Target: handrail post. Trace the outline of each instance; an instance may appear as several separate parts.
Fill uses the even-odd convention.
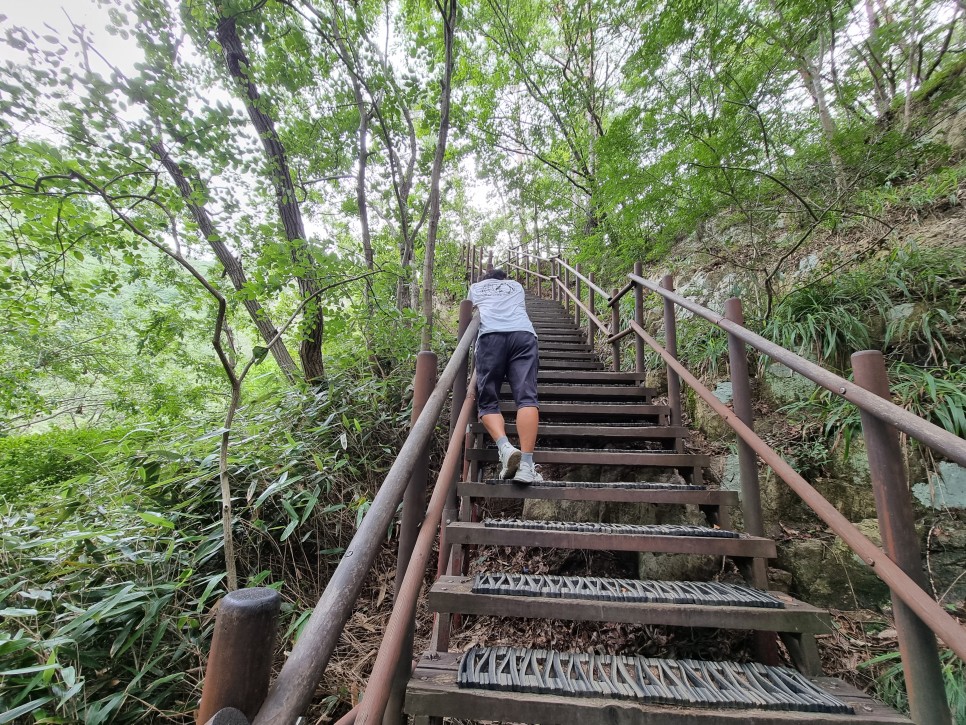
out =
[[[668,399],[671,410],[671,426],[680,426],[682,420],[680,379],[674,370],[667,366],[667,377]],[[674,304],[671,300],[664,298],[664,308],[665,344],[666,349],[673,358],[677,359],[676,338],[676,318]],[[662,280],[661,286],[670,291],[674,291],[672,275],[666,275]]]
[[[542,278],[542,261],[538,256],[535,261],[537,277],[536,275],[536,289],[537,297],[542,298],[543,291]]]
[[[551,291],[551,301],[557,301],[558,297],[558,289],[556,281],[552,278],[558,277],[558,269],[556,260],[550,257],[550,267],[549,271],[551,279],[549,283]]]
[[[618,302],[612,305],[611,336],[616,335],[620,330],[620,304]],[[620,372],[621,367],[620,350],[620,342],[619,340],[612,343],[612,368],[614,372]],[[619,290],[615,287],[612,292],[612,298],[616,298]]]
[[[488,252],[486,272],[492,271],[494,267],[493,262],[493,252],[492,247]]]
[[[574,294],[575,302],[574,323],[576,328],[580,328],[580,308],[579,303],[581,300],[581,283],[579,274],[581,273],[581,266],[579,263],[574,265],[574,268],[576,272],[574,276],[575,288]]]
[[[469,360],[467,359],[457,372],[452,391],[449,437],[451,438],[467,394],[467,379]],[[461,340],[469,325],[472,318],[473,303],[469,300],[464,300],[460,303],[457,341]],[[458,503],[455,484],[450,491],[443,509],[442,521],[445,523],[456,519]],[[437,576],[445,574],[449,559],[449,547],[445,542],[445,525],[441,528]],[[458,470],[453,479],[459,478]]]
[[[915,520],[898,436],[894,427],[860,409],[862,428],[867,451],[883,550],[902,570],[922,588],[927,589],[923,573],[919,541],[915,528]],[[926,724],[948,725],[952,720],[946,698],[935,635],[894,592],[892,600],[902,666],[913,722]],[[851,358],[856,384],[885,399],[891,399],[888,378],[882,353],[876,349],[853,353]]]
[[[395,592],[400,587],[407,568],[417,533],[425,512],[425,493],[428,465],[428,445],[420,454],[419,460],[412,474],[404,495],[399,537],[395,583]],[[437,355],[430,351],[421,351],[417,356],[414,378],[413,407],[411,415],[411,427],[416,422],[436,384],[437,366]]]
[[[738,444],[738,453],[740,473],[742,510],[745,530],[755,536],[764,536],[757,462],[755,453],[747,443],[739,439]],[[753,430],[753,416],[746,348],[743,342],[730,332],[728,336],[729,357],[734,411],[738,418]],[[744,325],[743,309],[740,299],[733,297],[725,301],[725,318],[737,324]]]
[[[570,315],[570,308],[571,300],[569,294],[562,292],[562,297],[567,315]],[[564,284],[567,291],[569,292],[570,286],[570,273],[568,267],[563,267],[564,271]]]
[[[739,437],[738,448],[741,494],[741,505],[745,532],[755,536],[764,536],[764,530],[756,454],[751,447]],[[753,430],[754,426],[746,347],[743,342],[730,332],[728,338],[730,372],[732,385],[733,409],[738,419]],[[756,649],[760,661],[770,664],[778,664],[777,644],[774,632],[756,631],[754,636]],[[750,577],[753,586],[763,590],[768,589],[767,564],[765,559],[755,558],[751,560]],[[733,297],[725,301],[725,318],[739,325],[744,325],[743,309],[740,299]]]
[[[204,678],[201,701],[197,715],[197,723],[207,723],[221,710],[231,707],[241,711],[250,720],[255,717],[268,692],[272,670],[278,618],[281,601],[278,591],[265,587],[238,589],[229,593],[220,600],[215,623],[215,628]]]
[[[588,285],[588,309],[590,313],[588,317],[587,343],[592,349],[595,345],[595,337],[596,327],[592,318],[596,316],[595,303],[595,291],[592,285],[595,280],[595,276],[592,271],[587,275],[591,285]]]
[[[408,567],[419,530],[425,516],[426,488],[428,473],[429,446],[427,445],[420,454],[404,495],[398,544],[394,594],[398,596]],[[387,725],[395,725],[402,722],[402,707],[406,684],[411,674],[413,632],[414,626],[412,623],[403,644],[383,722]],[[411,416],[411,425],[415,424],[436,385],[438,366],[437,355],[430,351],[420,351],[417,356],[414,379],[413,408]]]
[[[636,323],[643,328],[644,324],[643,299],[643,289],[640,285],[635,283],[634,288],[634,318]],[[635,369],[637,373],[643,373],[645,369],[645,345],[643,339],[638,335],[634,335],[635,345]],[[639,277],[643,274],[641,262],[635,262],[634,267],[634,274]]]

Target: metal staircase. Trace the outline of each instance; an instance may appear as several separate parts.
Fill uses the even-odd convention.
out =
[[[470,424],[465,454],[468,477],[456,487],[464,503],[460,520],[448,522],[444,537],[455,548],[453,561],[466,562],[462,547],[504,546],[706,555],[733,559],[747,583],[645,581],[584,576],[532,576],[517,571],[480,574],[457,572],[438,578],[429,594],[429,605],[445,623],[454,614],[755,630],[759,662],[747,663],[662,659],[525,647],[480,646],[463,653],[431,650],[423,653],[407,687],[404,709],[420,722],[440,722],[444,716],[463,720],[539,723],[640,723],[668,725],[690,723],[911,723],[840,680],[822,677],[814,636],[832,627],[828,613],[784,594],[755,587],[755,571],[777,554],[774,541],[731,529],[730,509],[738,504],[737,493],[705,487],[702,474],[710,458],[684,452],[688,429],[670,425],[670,407],[652,404],[653,391],[641,386],[641,374],[608,372],[564,308],[555,302],[529,297],[527,307],[540,341],[541,428],[536,459],[550,480],[527,486],[492,479],[497,453],[479,423]],[[639,525],[490,518],[472,521],[471,499],[525,499],[695,506],[704,514],[704,525]],[[571,481],[573,466],[610,473],[598,481]],[[778,666],[776,635],[784,642],[795,668]],[[508,399],[502,406],[512,439],[514,406]]]

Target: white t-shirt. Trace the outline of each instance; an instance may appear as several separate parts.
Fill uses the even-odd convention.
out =
[[[470,286],[468,297],[479,310],[481,322],[479,336],[494,332],[504,332],[525,331],[537,336],[526,310],[524,289],[518,282],[508,279],[501,280],[487,279],[476,283]]]

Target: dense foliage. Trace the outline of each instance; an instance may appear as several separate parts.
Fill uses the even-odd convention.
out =
[[[29,2],[4,10],[0,79],[0,485],[3,510],[0,653],[0,722],[185,721],[195,704],[212,603],[230,586],[263,583],[283,590],[289,643],[393,457],[408,415],[407,386],[416,349],[447,350],[455,331],[453,306],[466,287],[459,254],[466,244],[575,256],[606,285],[636,261],[662,259],[681,239],[692,241],[699,257],[744,270],[763,303],[748,316],[781,341],[839,369],[854,346],[879,346],[889,354],[903,403],[954,431],[963,430],[963,260],[892,244],[897,216],[958,207],[963,198],[962,148],[948,144],[966,85],[962,1],[724,2],[485,0],[460,6],[453,0],[199,0],[101,0],[40,19]],[[865,233],[871,244],[805,283],[786,285],[786,268],[817,233]],[[686,321],[680,335],[681,353],[712,377],[724,363],[725,338]],[[816,398],[829,437],[850,430],[846,412]]]

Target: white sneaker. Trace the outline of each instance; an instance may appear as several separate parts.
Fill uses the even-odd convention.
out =
[[[499,450],[500,469],[499,478],[505,480],[514,478],[520,464],[522,454],[520,450],[512,446],[505,446]]]
[[[520,464],[513,480],[519,483],[526,483],[543,482],[543,476],[537,471],[537,467],[533,462]]]

